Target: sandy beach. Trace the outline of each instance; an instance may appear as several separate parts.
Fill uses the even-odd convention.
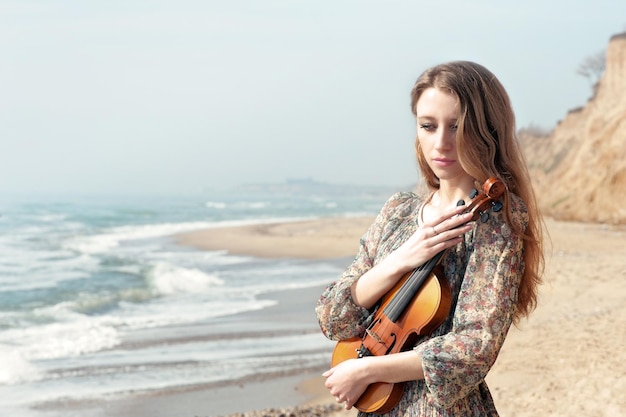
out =
[[[624,301],[626,294],[626,228],[596,224],[572,223],[547,220],[546,225],[551,242],[546,258],[547,263],[538,307],[529,319],[512,329],[496,363],[487,377],[488,382],[500,414],[507,417],[544,416],[626,416],[626,307]],[[179,243],[209,250],[225,249],[234,254],[247,254],[262,257],[302,257],[310,259],[339,258],[354,255],[359,239],[373,218],[331,218],[311,221],[205,230],[177,236]],[[315,370],[303,370],[302,375],[291,375],[274,379],[271,386],[266,381],[219,389],[219,396],[227,403],[240,405],[237,410],[205,405],[209,416],[235,415],[258,416],[275,416],[288,409],[295,415],[353,416],[354,412],[339,411],[323,385],[323,380]],[[297,293],[302,298],[295,309],[311,309],[319,294],[319,289]],[[206,401],[202,393],[195,392],[188,401]],[[260,398],[264,400],[256,403],[239,402],[238,398]]]

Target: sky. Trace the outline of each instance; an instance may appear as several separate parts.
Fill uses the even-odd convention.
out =
[[[280,183],[291,177],[340,184],[403,186],[416,182],[417,172],[413,151],[415,128],[409,105],[409,91],[422,70],[450,60],[471,60],[487,66],[501,80],[510,95],[519,127],[535,126],[550,130],[573,108],[584,105],[592,93],[589,81],[575,72],[586,58],[605,50],[612,35],[626,31],[626,3],[622,0],[534,0],[516,1],[316,0],[170,0],[0,0],[0,194],[107,193],[200,193],[241,184],[264,182]]]

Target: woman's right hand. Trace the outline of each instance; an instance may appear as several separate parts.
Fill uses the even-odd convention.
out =
[[[396,250],[389,255],[383,262],[388,262],[396,266],[400,271],[401,275],[424,264],[440,252],[458,244],[463,240],[463,235],[471,229],[473,225],[467,224],[472,219],[472,213],[461,213],[466,209],[462,206],[458,206],[445,212],[433,220],[425,223],[418,228],[413,235]]]
[[[461,242],[464,234],[470,230],[473,226],[466,224],[472,217],[471,213],[460,214],[465,210],[460,206],[447,211],[433,220],[425,223],[418,228],[409,239],[382,261],[359,278],[352,286],[352,297],[356,304],[369,309],[392,288],[404,274],[424,264],[438,253]]]

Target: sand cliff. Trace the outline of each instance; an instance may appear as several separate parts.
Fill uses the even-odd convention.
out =
[[[626,32],[612,37],[607,48],[605,71],[595,88],[595,95],[581,108],[571,110],[548,136],[540,137],[521,134],[520,139],[529,164],[531,177],[536,188],[538,201],[545,215],[562,220],[626,224]]]

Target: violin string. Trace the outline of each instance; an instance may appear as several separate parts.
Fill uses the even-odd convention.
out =
[[[384,311],[386,315],[392,322],[396,322],[400,317],[408,305],[413,299],[442,256],[445,251],[442,251],[421,266],[415,269],[407,279],[387,306]]]

